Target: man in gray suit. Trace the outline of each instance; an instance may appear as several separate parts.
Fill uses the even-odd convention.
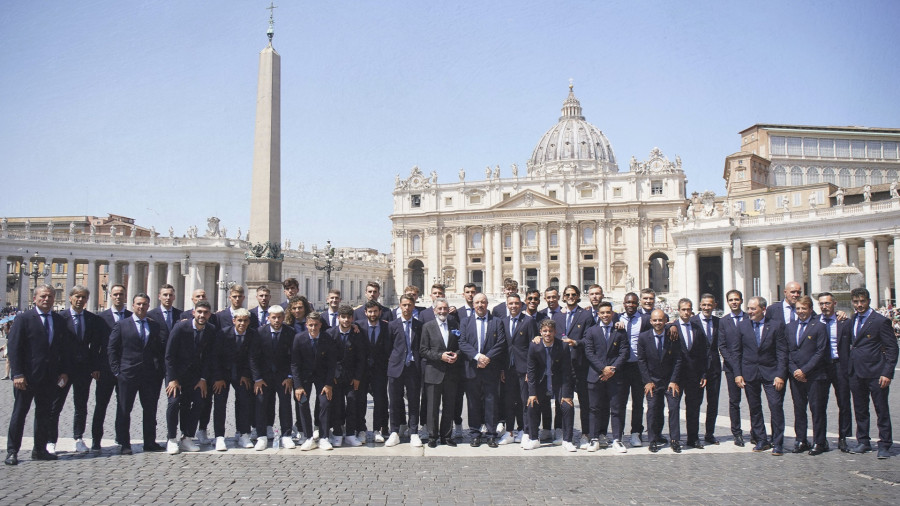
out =
[[[427,403],[427,425],[430,437],[428,446],[433,449],[439,443],[451,446],[458,446],[453,440],[451,432],[461,368],[461,362],[457,362],[459,347],[459,332],[457,320],[448,319],[449,305],[445,298],[439,298],[434,301],[434,311],[435,319],[427,322],[423,327],[419,353],[424,361],[423,371]],[[438,415],[443,401],[443,413],[439,424]]]

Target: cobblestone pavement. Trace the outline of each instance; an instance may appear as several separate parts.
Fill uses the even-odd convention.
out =
[[[71,437],[71,400],[60,421],[59,462],[31,462],[32,413],[26,423],[26,435],[18,467],[0,466],[0,504],[195,504],[404,503],[438,504],[453,503],[556,503],[571,504],[594,503],[663,503],[722,504],[755,502],[767,504],[794,502],[818,504],[851,501],[863,504],[897,504],[900,500],[900,445],[895,445],[890,460],[877,460],[873,454],[854,455],[833,451],[816,457],[788,454],[779,458],[733,446],[728,434],[727,397],[723,389],[718,432],[722,444],[675,454],[668,447],[653,455],[645,448],[630,448],[624,456],[610,451],[569,453],[549,444],[527,453],[515,445],[473,448],[464,443],[456,448],[412,448],[406,443],[390,449],[371,443],[359,448],[337,448],[332,451],[266,450],[262,452],[234,448],[229,436],[229,451],[219,453],[206,446],[200,453],[176,455],[141,453],[139,402],[132,416],[135,456],[120,456],[112,440],[114,411],[110,408],[105,427],[104,451],[99,455],[76,455]],[[0,434],[5,435],[12,404],[11,381],[0,382]],[[786,450],[793,446],[792,409],[788,396],[785,408],[787,421]],[[165,442],[164,397],[159,404],[158,442]],[[900,403],[895,392],[890,400],[896,426]],[[228,436],[235,435],[229,409]],[[744,430],[749,430],[749,417],[744,406]],[[832,398],[829,423],[837,417]],[[832,422],[828,441],[836,448]]]

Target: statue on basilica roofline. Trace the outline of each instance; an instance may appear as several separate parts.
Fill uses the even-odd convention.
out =
[[[514,178],[518,178],[518,167],[516,163],[513,163],[511,166],[512,174]]]
[[[835,194],[837,206],[843,206],[844,204],[844,199],[845,193],[843,188],[839,187],[836,192]]]
[[[871,202],[872,191],[871,186],[872,185],[866,184],[863,189],[863,192],[864,202]]]
[[[437,185],[438,181],[438,176],[437,172],[433,170],[431,173],[431,176],[432,184]]]
[[[462,182],[465,180],[466,171],[462,168],[461,167],[458,173],[459,181]]]
[[[500,179],[500,167],[498,163],[494,171],[494,178],[496,179]]]
[[[889,192],[891,199],[900,199],[900,192],[898,192],[898,181],[893,181],[890,186]]]
[[[490,181],[492,172],[491,169],[491,168],[488,164],[485,169],[485,179]]]

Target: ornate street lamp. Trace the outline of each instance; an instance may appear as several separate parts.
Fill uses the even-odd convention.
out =
[[[38,279],[42,277],[46,278],[46,277],[50,275],[50,267],[45,263],[44,269],[40,269],[38,262],[38,253],[37,250],[31,259],[31,272],[26,275],[34,279],[34,286],[32,291],[32,295],[36,291]]]
[[[331,245],[330,241],[326,241],[324,257],[324,265],[319,264],[320,257],[318,251],[314,258],[316,270],[325,271],[326,275],[326,288],[330,291],[332,287],[332,283],[331,272],[341,271],[344,263],[343,252],[338,259],[339,265],[335,267],[335,250]]]

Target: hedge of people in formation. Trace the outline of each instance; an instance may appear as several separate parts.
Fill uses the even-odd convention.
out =
[[[858,454],[877,450],[877,458],[888,458],[893,439],[887,396],[899,355],[890,320],[872,308],[866,287],[851,291],[852,312],[836,311],[832,293],[816,294],[820,315],[798,282],[786,283],[783,300],[774,303],[730,289],[723,317],[716,316],[716,297],[703,293],[697,303],[682,297],[671,316],[658,307],[651,289],[626,294],[618,314],[597,284],[588,287],[585,308],[577,286],[520,291],[516,281],[505,280],[505,299],[489,311],[489,299],[471,283],[464,286],[464,305],[452,308],[440,283],[430,287],[431,307],[417,306],[418,288],[408,286],[394,310],[379,303],[380,285],[371,281],[366,287],[366,302],[357,308],[344,304],[339,290],[329,290],[326,309],[315,312],[294,278],[283,281],[285,302],[273,305],[269,287],[256,287],[256,308],[245,309],[245,289],[238,284],[230,288],[227,307],[215,313],[203,289],[192,292],[193,309],[174,308],[175,288],[167,284],[158,289],[158,306],[150,310],[151,296],[140,292],[127,302],[124,285],[109,287],[110,308],[96,314],[84,309],[91,292],[81,285],[69,290],[69,309],[54,312],[54,287],[39,284],[34,291],[34,307],[16,316],[8,333],[8,361],[15,399],[9,425],[6,465],[17,465],[27,415],[34,404],[33,460],[56,460],[60,416],[72,391],[74,453],[101,452],[106,414],[115,392],[115,440],[121,455],[132,455],[131,415],[137,398],[141,404],[143,452],[199,452],[201,444],[227,451],[226,418],[231,415],[237,431],[230,447],[261,451],[270,447],[305,450],[364,445],[456,446],[465,442],[473,447],[519,444],[524,451],[555,444],[567,452],[609,450],[622,453],[646,445],[651,453],[667,447],[675,453],[721,443],[715,431],[724,372],[732,444],[743,448],[747,437],[753,452],[820,454],[830,450],[825,428],[837,422],[838,450]],[[789,388],[794,412],[794,448],[785,448],[784,401]],[[157,443],[157,406],[163,391],[166,399],[166,442]],[[94,399],[89,448],[84,440],[92,384]],[[748,403],[751,432],[742,431],[740,402]],[[874,406],[878,436],[877,447],[870,439],[870,403]],[[580,440],[574,440],[575,396],[580,406]],[[832,390],[837,402],[837,418],[826,409]],[[366,416],[369,397],[373,402],[371,440]],[[463,437],[462,403],[467,407],[468,437]],[[682,442],[680,409],[683,402],[687,435]],[[772,431],[764,424],[763,391]],[[235,395],[231,414],[227,408],[229,393]]]

